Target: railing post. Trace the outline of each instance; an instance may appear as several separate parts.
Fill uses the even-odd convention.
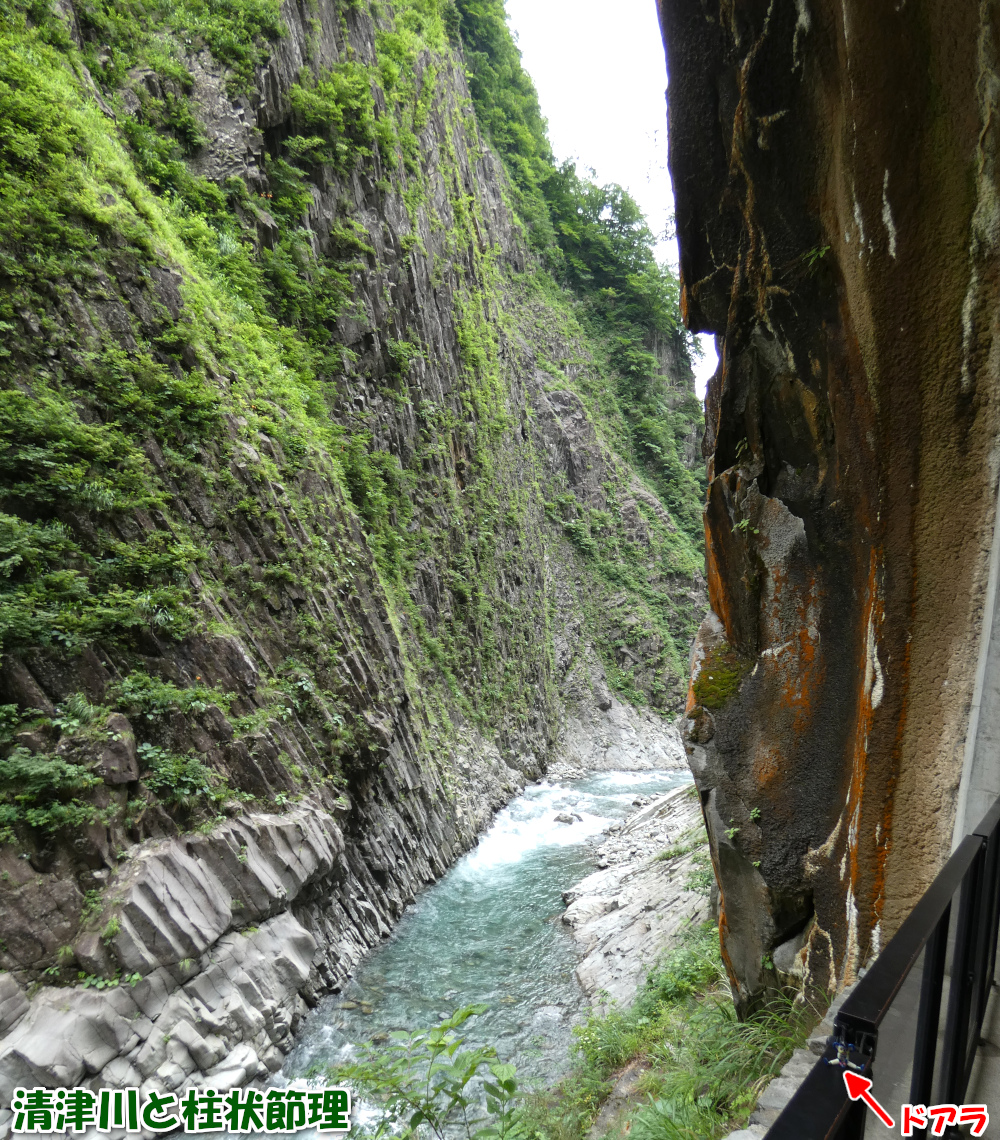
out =
[[[977,1041],[985,1014],[992,972],[990,965],[992,957],[991,949],[994,943],[994,932],[991,928],[995,915],[996,878],[998,847],[995,829],[986,841],[977,912],[977,936],[976,955],[974,964],[976,973],[974,1020]]]
[[[983,911],[985,931],[985,967],[981,980],[981,989],[977,1024],[981,1026],[995,972],[998,938],[1000,931],[1000,798],[998,798],[973,832],[987,841],[987,849],[983,891]]]
[[[944,1043],[942,1063],[942,1094],[945,1103],[961,1104],[968,1077],[968,1040],[970,1020],[975,992],[974,960],[977,947],[976,931],[977,903],[980,897],[985,847],[984,842],[962,880]]]
[[[932,1099],[932,1087],[946,959],[951,908],[949,903],[925,946],[924,959],[910,1095],[910,1102],[914,1104],[930,1104]]]
[[[992,901],[993,907],[990,924],[991,935],[988,965],[988,976],[987,995],[995,975],[998,938],[1000,931],[1000,830],[995,829],[992,836],[992,840],[994,848],[994,856],[992,890]]]
[[[863,1101],[858,1100],[852,1104],[842,1125],[837,1140],[864,1140],[867,1121],[867,1109]],[[873,1075],[869,1072],[869,1076]]]

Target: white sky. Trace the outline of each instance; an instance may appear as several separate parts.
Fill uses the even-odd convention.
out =
[[[524,66],[535,82],[556,158],[575,158],[581,171],[592,167],[599,182],[616,182],[627,188],[646,213],[653,231],[661,237],[658,255],[677,266],[676,244],[665,236],[672,222],[673,200],[667,165],[665,90],[667,78],[655,0],[616,0],[612,13],[604,0],[506,0],[506,7],[522,53]],[[701,336],[705,357],[695,365],[697,385],[700,396],[716,365],[713,337]]]

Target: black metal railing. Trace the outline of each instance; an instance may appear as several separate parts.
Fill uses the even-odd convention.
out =
[[[843,1075],[846,1068],[875,1080],[872,1091],[895,1118],[903,1101],[913,1104],[961,1104],[968,1086],[995,970],[1000,909],[1000,797],[975,830],[963,840],[897,932],[841,1006],[825,1052],[769,1130],[766,1140],[862,1140],[870,1115],[863,1102],[849,1100]],[[882,1057],[875,1063],[882,1028]]]

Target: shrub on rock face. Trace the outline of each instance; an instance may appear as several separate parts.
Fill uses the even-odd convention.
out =
[[[81,766],[52,754],[35,754],[24,748],[16,748],[4,759],[0,760],[0,842],[13,842],[17,825],[26,825],[48,833],[85,826],[96,823],[101,813],[96,805],[85,798],[83,794],[103,782],[101,777]]]
[[[201,806],[216,814],[220,805],[235,794],[216,773],[193,756],[176,754],[148,743],[139,747],[139,757],[145,771],[144,779],[146,784],[167,805],[181,807],[189,813]]]

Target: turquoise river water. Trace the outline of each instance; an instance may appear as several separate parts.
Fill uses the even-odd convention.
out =
[[[306,1074],[348,1059],[358,1045],[393,1030],[430,1026],[468,1003],[485,1003],[490,1009],[462,1027],[469,1042],[494,1044],[503,1060],[516,1063],[522,1083],[549,1083],[566,1069],[573,1026],[585,1017],[586,1002],[574,975],[580,949],[562,922],[562,893],[594,869],[593,842],[614,821],[628,815],[636,798],[661,794],[689,779],[686,772],[601,772],[577,781],[534,783],[497,815],[479,843],[410,906],[386,941],[371,953],[341,993],[326,998],[308,1015],[284,1067],[271,1083],[318,1087]],[[559,813],[577,816],[571,824],[557,821]]]

